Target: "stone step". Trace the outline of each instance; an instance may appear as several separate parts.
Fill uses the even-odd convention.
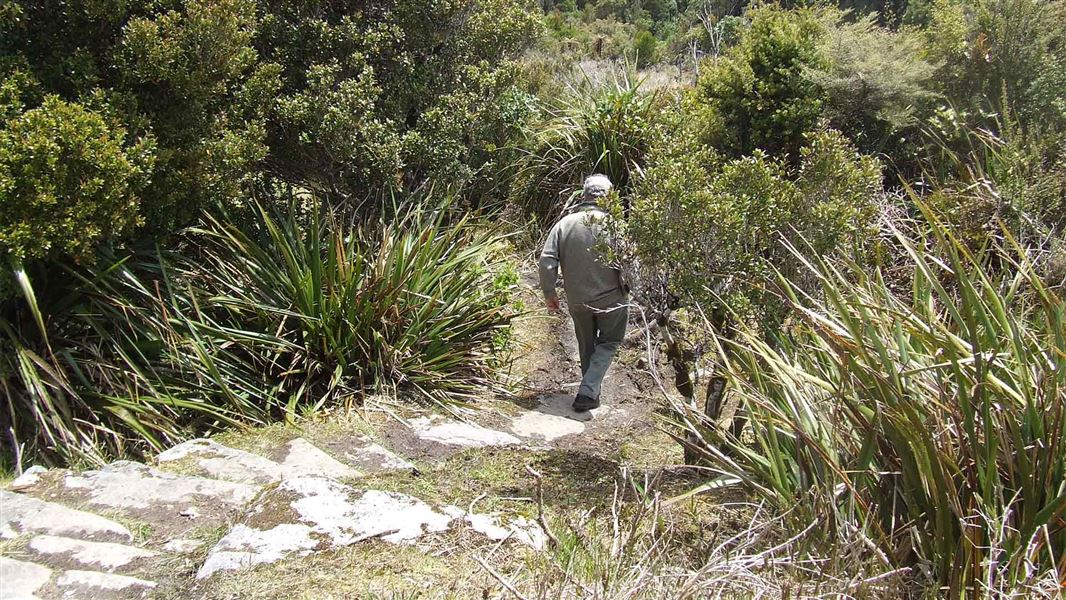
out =
[[[511,420],[510,430],[517,435],[527,438],[551,442],[567,436],[584,433],[589,422],[596,420],[601,426],[605,422],[611,422],[625,416],[624,410],[610,406],[605,402],[598,408],[584,412],[575,412],[572,407],[573,397],[559,394],[548,394],[540,397],[536,408],[524,411]]]
[[[158,586],[155,582],[128,576],[77,569],[62,571],[54,578],[56,571],[48,567],[34,563],[0,556],[0,600],[71,600],[88,599],[97,600],[146,598],[151,590]]]
[[[366,475],[394,471],[409,471],[415,469],[415,465],[377,443],[368,436],[355,432],[344,432],[323,438],[316,438],[315,445],[352,467],[362,475]]]
[[[111,511],[150,524],[153,536],[163,536],[167,539],[180,536],[195,529],[215,527],[226,523],[257,495],[261,486],[163,472],[135,462],[118,461],[99,470],[80,473],[68,473],[64,476],[50,480],[46,477],[44,484],[33,488],[34,495],[43,495],[66,504],[84,503],[92,507]]]
[[[263,485],[280,481],[283,474],[283,467],[276,462],[258,455],[228,447],[211,440],[202,438],[188,441],[168,449],[157,456],[157,460],[161,468],[191,472],[201,476],[246,484]]]
[[[81,570],[69,570],[62,573],[56,580],[54,586],[57,591],[54,597],[63,599],[74,598],[101,600],[113,598],[118,599],[145,598],[149,597],[149,592],[158,586],[155,582],[129,576]]]
[[[239,483],[258,485],[275,483],[283,479],[312,476],[341,480],[354,479],[373,472],[414,468],[411,464],[366,438],[356,438],[355,443],[347,444],[335,443],[344,449],[343,456],[362,467],[357,468],[340,461],[304,438],[295,438],[269,454],[273,459],[229,447],[207,439],[195,439],[178,445],[158,455],[157,460],[162,469]]]
[[[67,567],[112,572],[120,571],[128,573],[133,567],[142,566],[150,559],[160,556],[157,552],[122,544],[103,542],[92,542],[60,536],[46,535],[39,535],[32,538],[26,549],[35,554],[40,561],[56,567]]]
[[[316,477],[286,479],[276,488],[267,492],[259,499],[242,524],[236,526],[216,544],[197,573],[197,578],[207,578],[219,571],[236,570],[259,564],[276,562],[290,555],[306,555],[312,552],[346,546],[376,537],[390,543],[409,543],[427,533],[447,530],[454,517],[436,510],[420,500],[403,494],[373,490],[360,490],[332,480]]]
[[[319,477],[338,480],[353,479],[362,476],[360,472],[334,458],[305,439],[297,438],[288,442],[285,446],[278,461],[282,467],[285,478],[314,477]]]
[[[398,422],[385,429],[392,445],[402,450],[406,455],[432,461],[441,460],[464,450],[476,448],[515,446],[523,444],[522,440],[510,433],[488,428],[474,423],[451,419],[437,415],[410,419],[406,426]]]
[[[128,542],[133,539],[132,533],[123,525],[97,515],[26,495],[0,490],[0,538],[10,539],[24,534],[35,533],[60,536],[69,536],[87,540]]]
[[[52,570],[46,567],[32,563],[8,558],[0,555],[0,597],[4,600],[30,600],[38,598],[37,593],[48,585],[52,577]]]

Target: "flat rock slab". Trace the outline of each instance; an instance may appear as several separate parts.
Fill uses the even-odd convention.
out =
[[[18,491],[30,488],[36,485],[40,482],[42,474],[46,473],[47,469],[38,465],[34,465],[29,468],[7,486],[11,491]]]
[[[37,564],[16,560],[0,556],[0,597],[4,600],[27,600],[37,598],[36,593],[48,584],[52,576],[52,570]]]
[[[161,533],[169,537],[202,527],[214,527],[226,522],[231,514],[244,507],[260,491],[258,486],[198,477],[176,475],[150,468],[143,464],[120,460],[96,471],[68,475],[63,478],[57,493],[94,506],[110,509],[151,524],[153,533]]]
[[[421,440],[461,448],[474,448],[515,445],[521,444],[521,440],[508,433],[483,427],[473,423],[443,419],[438,417],[422,417],[410,421],[410,425],[415,435]]]
[[[196,578],[206,578],[219,571],[239,569],[258,564],[271,563],[290,555],[305,555],[314,551],[346,546],[377,537],[390,543],[410,543],[427,533],[445,531],[454,518],[437,510],[420,500],[402,494],[372,490],[360,490],[332,480],[316,477],[287,479],[263,496],[251,511],[244,523],[233,528],[211,551]]]
[[[469,448],[503,447],[523,444],[522,440],[512,434],[472,423],[449,419],[438,415],[413,419],[404,424],[392,423],[384,431],[392,446],[407,456],[429,461],[439,461]]]
[[[147,598],[150,591],[158,585],[154,582],[127,576],[92,571],[70,570],[65,572],[55,581],[55,587],[59,589],[58,597],[67,598],[91,598],[95,599],[112,598]]]
[[[351,479],[359,477],[361,473],[349,466],[337,460],[303,438],[296,438],[287,443],[279,461],[285,478],[314,477],[321,477],[331,479]]]
[[[125,527],[118,523],[100,516],[21,494],[0,490],[0,538],[13,538],[23,534],[34,533],[74,537],[91,540],[118,541],[128,542],[133,539],[132,533]]]
[[[617,410],[605,404],[591,411],[577,412],[572,409],[573,397],[559,394],[549,394],[539,398],[537,408],[524,412],[512,420],[510,428],[515,434],[524,437],[547,441],[552,441],[571,435],[581,434],[590,426],[590,422],[597,421],[597,425],[614,415],[619,414]]]
[[[328,451],[333,455],[338,457],[364,475],[395,471],[409,471],[415,469],[414,465],[388,449],[380,445],[367,436],[355,432],[349,435],[337,436],[323,440],[316,440],[317,445]]]
[[[279,481],[283,475],[283,467],[278,463],[258,455],[228,447],[208,439],[194,439],[178,445],[165,451],[157,456],[158,463],[163,467],[191,472],[204,477],[254,485],[264,485]]]
[[[525,517],[510,519],[497,515],[470,513],[453,506],[448,506],[441,510],[456,518],[461,519],[471,529],[495,541],[512,539],[529,547],[540,552],[546,546],[547,536],[539,524]]]
[[[58,563],[62,566],[75,566],[82,568],[112,572],[142,563],[159,555],[155,552],[122,544],[99,542],[92,542],[59,536],[39,535],[31,539],[27,548],[40,557],[42,561]]]
[[[164,551],[176,554],[192,554],[204,546],[204,541],[196,539],[175,538],[167,541],[160,546]]]

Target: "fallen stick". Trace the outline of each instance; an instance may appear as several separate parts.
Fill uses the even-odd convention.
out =
[[[520,600],[528,600],[528,598],[523,595],[505,578],[479,557],[475,555],[472,558],[495,579],[514,596]]]
[[[546,520],[543,500],[542,475],[528,464],[524,466],[526,470],[535,480],[536,492],[536,499],[538,507],[538,522],[548,539],[551,547],[558,547],[559,543],[557,539],[552,532]]]

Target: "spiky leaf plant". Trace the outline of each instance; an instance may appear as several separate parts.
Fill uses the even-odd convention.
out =
[[[194,434],[233,424],[265,422],[343,402],[357,402],[364,390],[381,387],[408,390],[425,399],[450,405],[470,399],[482,387],[493,383],[490,349],[509,319],[508,290],[493,285],[492,259],[500,238],[462,219],[455,220],[443,210],[409,209],[387,221],[350,224],[315,206],[307,215],[259,208],[251,220],[238,224],[211,217],[186,235],[197,254],[151,253],[107,261],[100,267],[70,269],[77,282],[46,304],[37,303],[29,277],[21,275],[26,308],[0,320],[4,343],[15,350],[3,356],[0,371],[6,451],[59,462],[85,458],[97,462],[129,450],[157,449]]]
[[[729,371],[751,424],[740,438],[701,419],[697,412],[678,405],[684,425],[703,440],[703,453],[713,468],[784,508],[797,506],[804,518],[820,518],[828,538],[861,530],[886,562],[915,568],[950,598],[1055,596],[1066,563],[1066,303],[1042,282],[1019,248],[998,250],[993,264],[1011,263],[1010,272],[986,268],[991,257],[974,254],[927,210],[933,240],[919,241],[897,234],[914,270],[910,297],[897,295],[878,272],[808,257],[807,268],[820,282],[820,295],[807,295],[784,278],[779,282],[792,304],[795,323],[772,342],[750,330],[731,343]]]

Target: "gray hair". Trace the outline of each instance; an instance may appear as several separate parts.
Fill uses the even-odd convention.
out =
[[[607,176],[602,174],[594,174],[585,179],[583,188],[582,199],[585,201],[593,201],[603,197],[607,196],[613,187],[613,184]]]

